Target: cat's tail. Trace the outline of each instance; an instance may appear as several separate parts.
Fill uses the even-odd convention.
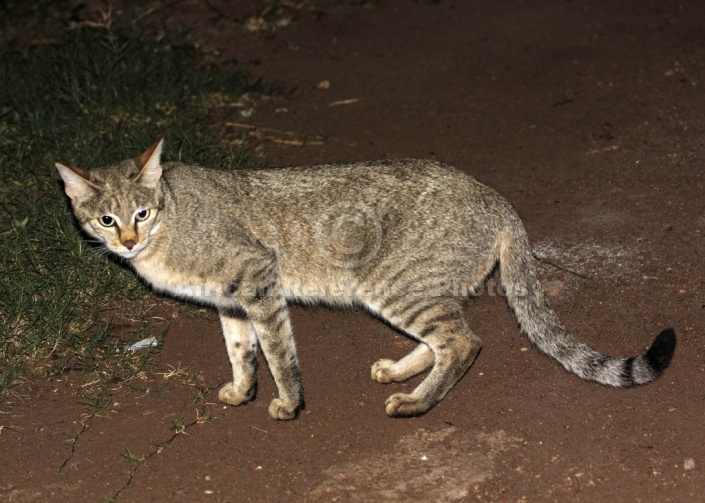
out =
[[[614,387],[628,387],[648,383],[660,376],[670,363],[676,344],[676,337],[672,328],[661,332],[644,355],[628,358],[617,358],[604,355],[569,333],[562,325],[547,301],[536,272],[535,260],[532,255],[523,225],[517,216],[505,229],[499,245],[499,257],[502,282],[508,301],[522,330],[540,351],[557,360],[565,369],[583,379]]]

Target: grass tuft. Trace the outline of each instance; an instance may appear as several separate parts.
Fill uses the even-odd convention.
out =
[[[167,137],[165,160],[187,160],[228,170],[240,166],[247,160],[243,153],[229,149],[208,133],[207,123],[215,103],[228,105],[246,93],[270,93],[274,90],[249,80],[246,73],[238,68],[218,69],[211,65],[197,65],[202,56],[194,47],[157,42],[136,32],[86,28],[68,31],[53,45],[22,51],[0,49],[0,165],[0,394],[20,381],[38,373],[58,374],[71,369],[98,373],[109,381],[127,378],[119,369],[131,367],[125,363],[131,357],[121,350],[124,336],[114,335],[107,308],[148,294],[130,272],[91,247],[78,232],[53,163],[59,161],[86,168],[109,164],[140,153],[160,137]]]

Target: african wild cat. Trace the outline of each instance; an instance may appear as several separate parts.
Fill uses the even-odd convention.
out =
[[[56,163],[81,228],[126,262],[156,290],[216,307],[219,312],[234,379],[219,390],[219,400],[237,406],[255,398],[257,350],[260,345],[280,394],[269,405],[269,414],[276,419],[294,419],[305,402],[286,300],[362,306],[420,343],[400,361],[378,360],[372,367],[372,378],[381,383],[399,382],[431,369],[414,392],[393,394],[385,403],[388,416],[422,415],[442,399],[471,366],[482,344],[467,325],[462,308],[467,296],[481,286],[498,262],[507,299],[522,329],[536,347],[581,378],[620,388],[651,382],[667,368],[675,348],[674,330],[662,331],[644,356],[625,359],[605,356],[568,333],[548,304],[539,280],[523,224],[510,204],[492,189],[451,168],[434,161],[411,160],[232,171],[211,170],[191,165],[160,162],[162,140],[135,159],[88,171]]]

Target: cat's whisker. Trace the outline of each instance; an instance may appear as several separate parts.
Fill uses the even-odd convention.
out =
[[[102,241],[98,241],[94,240],[92,241],[86,240],[92,245],[86,248],[85,248],[88,254],[89,253],[104,254],[107,249],[105,245]]]

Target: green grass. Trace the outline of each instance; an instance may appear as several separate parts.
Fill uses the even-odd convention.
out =
[[[0,251],[0,393],[37,373],[59,374],[72,369],[120,378],[121,369],[130,368],[136,357],[123,354],[121,336],[114,336],[107,310],[127,300],[149,295],[131,273],[86,244],[78,231],[53,164],[56,160],[86,168],[109,164],[140,153],[160,137],[166,137],[165,160],[186,160],[231,170],[247,161],[243,153],[231,150],[208,133],[208,119],[213,110],[209,103],[233,100],[245,93],[269,93],[272,89],[249,81],[245,72],[236,68],[217,69],[213,66],[196,64],[203,56],[193,47],[158,43],[137,33],[88,28],[68,31],[57,43],[23,52],[0,49]]]

